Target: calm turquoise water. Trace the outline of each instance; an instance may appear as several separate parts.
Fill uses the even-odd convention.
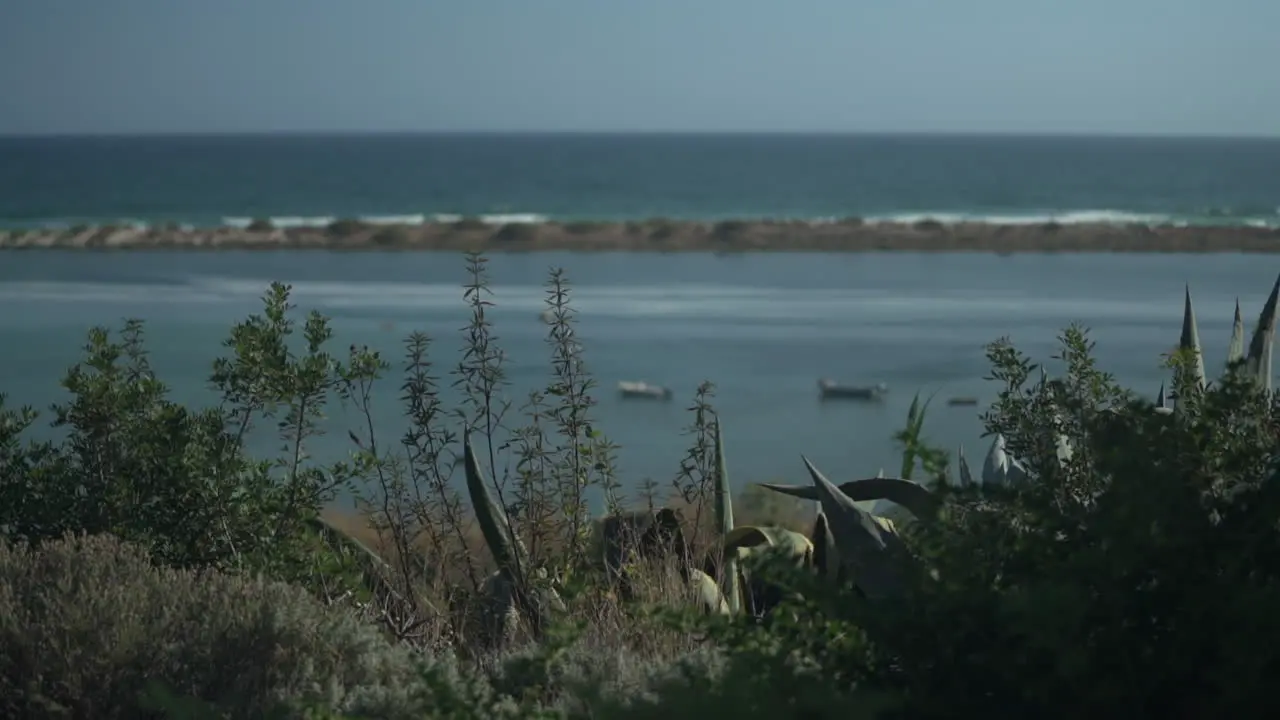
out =
[[[914,391],[993,398],[996,388],[984,379],[983,344],[1005,334],[1039,359],[1052,354],[1056,332],[1076,319],[1091,325],[1103,366],[1153,396],[1163,377],[1159,359],[1179,338],[1183,283],[1191,281],[1209,366],[1222,364],[1237,295],[1251,325],[1280,269],[1280,263],[1257,256],[1049,255],[770,254],[745,256],[544,253],[493,257],[496,331],[507,353],[514,400],[547,378],[549,353],[538,318],[547,268],[563,266],[573,280],[587,362],[600,380],[598,423],[621,446],[620,466],[628,480],[673,478],[686,442],[679,429],[689,421],[683,409],[701,379],[717,382],[732,472],[739,482],[801,476],[801,452],[838,477],[896,467],[889,434],[900,426]],[[258,308],[257,299],[273,278],[291,282],[302,310],[316,309],[333,317],[338,352],[351,343],[367,343],[398,359],[400,338],[417,328],[439,339],[436,359],[443,371],[458,362],[459,330],[467,320],[462,298],[463,258],[449,254],[211,253],[40,253],[0,254],[0,377],[12,400],[44,406],[57,397],[56,380],[77,355],[88,327],[134,316],[148,320],[155,365],[180,401],[203,402],[210,398],[204,382],[230,324]],[[928,435],[950,448],[963,441],[971,457],[984,453],[976,409],[938,404],[927,423]],[[885,381],[893,389],[884,405],[818,402],[815,380],[824,376],[855,383]],[[613,386],[623,379],[643,379],[672,386],[678,397],[669,404],[618,400]],[[400,381],[393,377],[382,386],[377,422],[388,442],[404,428],[395,399]],[[336,458],[348,450],[340,431],[316,450],[319,457]],[[275,444],[259,437],[260,449]]]
[[[809,218],[871,216],[1031,220],[1053,216],[1061,222],[1107,220],[1280,224],[1280,140],[1219,140],[888,136],[422,135],[418,136],[92,138],[0,139],[0,223],[11,225],[167,220],[203,225],[246,222],[250,217],[274,217],[281,225],[320,223],[337,216],[403,220],[457,214],[539,218],[595,218],[764,216]]]
[[[485,215],[491,219],[779,216],[818,218],[848,216],[1092,220],[1280,224],[1280,141],[850,136],[455,136],[352,137],[0,138],[0,225],[122,221],[232,224],[267,215],[282,224],[320,223],[338,215],[410,221],[442,215]],[[1054,335],[1071,320],[1091,324],[1104,362],[1122,378],[1154,393],[1160,382],[1159,357],[1178,337],[1183,281],[1193,282],[1210,363],[1220,363],[1237,294],[1253,318],[1280,267],[1260,257],[844,255],[822,256],[577,255],[548,253],[493,258],[497,323],[516,399],[547,378],[549,354],[538,318],[546,270],[563,265],[575,282],[588,361],[602,383],[598,412],[602,427],[622,446],[621,467],[630,479],[671,479],[685,446],[686,404],[701,379],[717,382],[734,476],[741,482],[796,475],[802,451],[838,476],[895,466],[889,439],[916,390],[990,398],[995,389],[984,381],[983,344],[1005,334],[1040,358],[1052,353]],[[257,299],[273,278],[293,282],[300,305],[333,315],[338,349],[364,342],[398,358],[400,338],[415,328],[439,338],[437,362],[445,369],[458,361],[458,330],[465,322],[462,258],[437,254],[65,254],[0,253],[0,386],[17,401],[44,406],[57,397],[56,379],[76,357],[88,326],[134,316],[148,320],[155,363],[180,401],[209,401],[205,380],[230,324],[258,308]],[[976,410],[936,405],[927,429],[938,442],[982,454]],[[825,376],[853,383],[887,382],[893,391],[883,406],[818,402],[815,380]],[[614,384],[634,378],[673,386],[678,399],[670,404],[619,401]],[[389,439],[402,430],[394,377],[384,384],[377,421]],[[344,432],[316,452],[330,459],[346,452]]]

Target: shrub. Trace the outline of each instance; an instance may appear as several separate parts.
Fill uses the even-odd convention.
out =
[[[6,717],[146,718],[141,695],[152,682],[203,701],[235,718],[265,718],[285,704],[317,704],[347,712],[376,712],[385,717],[415,691],[417,675],[411,656],[338,607],[325,607],[302,590],[274,582],[152,567],[145,550],[105,536],[73,537],[44,544],[38,549],[0,543],[0,704]]]
[[[932,718],[982,716],[1069,718],[1113,713],[1119,708],[1141,717],[1270,716],[1278,707],[1267,678],[1280,661],[1280,625],[1272,609],[1280,599],[1280,405],[1239,362],[1216,383],[1201,387],[1197,378],[1198,343],[1171,356],[1179,401],[1173,410],[1137,399],[1095,366],[1085,332],[1073,327],[1062,336],[1063,378],[1035,382],[1035,364],[1003,340],[988,347],[993,376],[1004,388],[985,420],[989,432],[1000,434],[1022,477],[1008,485],[934,486],[942,507],[935,517],[899,527],[924,572],[887,600],[874,600],[849,587],[828,587],[801,573],[772,570],[805,599],[788,602],[789,619],[764,626],[712,623],[707,628],[727,652],[729,687],[688,679],[671,688],[654,710],[673,716],[696,697],[744,706],[807,707],[880,709],[885,717]],[[1253,346],[1258,355],[1269,342],[1274,312],[1265,311]]]
[[[178,567],[208,567],[268,570],[280,577],[299,579],[313,575],[317,550],[309,527],[316,514],[354,474],[345,462],[325,467],[299,462],[308,444],[321,433],[317,424],[328,402],[349,392],[350,384],[379,371],[379,358],[354,347],[344,363],[324,350],[330,334],[326,320],[313,313],[301,330],[306,342],[301,353],[290,348],[298,328],[289,314],[289,288],[276,283],[264,298],[264,312],[236,326],[225,344],[231,353],[215,362],[211,382],[221,395],[220,407],[192,411],[169,400],[167,387],[155,376],[148,360],[141,321],[127,321],[117,340],[104,327],[91,330],[84,360],[68,371],[62,383],[71,398],[52,407],[54,427],[67,433],[62,443],[22,443],[21,434],[39,418],[32,408],[6,409],[0,400],[0,536],[37,544],[71,532],[108,533],[145,545],[158,561]],[[289,445],[278,462],[253,460],[244,452],[244,437],[263,419],[275,423]]]
[[[272,221],[268,218],[254,218],[246,227],[246,231],[259,233],[266,232],[270,232],[275,229]]]

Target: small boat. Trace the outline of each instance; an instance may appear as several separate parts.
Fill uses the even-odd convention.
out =
[[[672,398],[672,392],[669,388],[640,381],[620,381],[617,385],[622,398],[642,398],[666,400]]]
[[[948,398],[947,404],[951,406],[974,406],[978,404],[978,400],[976,397],[966,396],[961,396],[957,397]]]
[[[881,399],[888,391],[888,386],[882,382],[872,386],[858,386],[842,385],[825,378],[818,381],[821,399],[844,399],[873,401]]]

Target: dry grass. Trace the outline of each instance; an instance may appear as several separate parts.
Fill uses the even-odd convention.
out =
[[[588,581],[566,598],[567,620],[585,628],[579,650],[610,657],[612,662],[643,669],[666,664],[702,649],[700,640],[638,617],[636,607],[654,606],[677,607],[688,606],[693,596],[672,562],[647,560],[628,568],[636,596],[631,602],[623,602],[606,582]],[[495,648],[480,639],[476,624],[483,615],[484,598],[467,585],[468,568],[455,565],[446,567],[432,581],[415,589],[442,613],[419,628],[417,645],[463,647],[468,655],[483,665],[495,662],[511,647]],[[814,505],[751,486],[740,493],[735,506],[736,525],[772,525],[808,534],[814,519]],[[396,543],[389,530],[379,530],[373,516],[355,509],[331,508],[323,514],[329,523],[381,555],[393,567],[400,567]],[[708,512],[701,513],[701,527],[694,527],[692,518],[699,517],[694,507],[678,498],[667,506],[680,511],[685,521],[682,528],[697,565],[713,549],[716,537]],[[477,523],[468,515],[463,534],[466,554],[442,553],[451,557],[467,557],[486,574],[496,570]],[[441,552],[422,537],[413,541],[413,562],[422,563]],[[546,548],[553,556],[557,548]]]

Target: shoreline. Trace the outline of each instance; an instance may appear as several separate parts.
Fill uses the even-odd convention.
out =
[[[429,222],[418,224],[378,224],[342,219],[323,227],[274,228],[266,221],[255,221],[247,227],[190,228],[184,227],[83,226],[64,229],[0,229],[0,250],[287,250],[540,252],[545,251],[630,252],[967,252],[1008,253],[1114,252],[1137,253],[1280,253],[1280,228],[1231,225],[1186,225],[1088,222],[1072,223],[911,222],[865,221],[855,218],[831,222],[775,220],[725,220],[717,222],[659,219],[619,222],[557,222],[493,224],[466,218],[453,222]]]

